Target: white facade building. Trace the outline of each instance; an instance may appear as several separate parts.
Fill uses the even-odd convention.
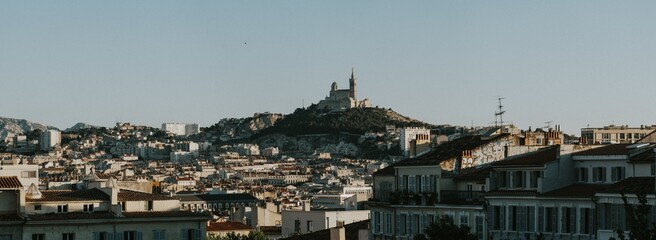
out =
[[[292,210],[288,211],[282,211],[282,232],[283,236],[290,236],[293,234],[302,234],[336,227],[339,222],[345,224],[356,222],[369,219],[370,214],[369,210],[347,211],[305,211]]]
[[[425,128],[411,127],[409,128],[402,128],[400,131],[400,146],[402,153],[406,156],[408,156],[410,152],[410,143],[411,141],[416,139],[417,135],[422,134],[429,135],[430,137],[430,130]]]
[[[46,151],[52,150],[55,146],[58,146],[61,142],[61,135],[60,131],[56,130],[47,130],[43,132],[42,131],[39,142],[40,144],[40,149]]]
[[[176,135],[191,135],[199,133],[199,128],[198,124],[175,123],[163,123],[161,129],[168,132],[172,133]]]

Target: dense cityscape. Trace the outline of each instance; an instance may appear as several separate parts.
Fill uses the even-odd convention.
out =
[[[210,127],[202,128],[193,123],[164,123],[158,128],[122,122],[110,128],[79,124],[63,131],[24,120],[2,118],[0,188],[1,210],[0,239],[87,239],[415,239],[431,224],[446,219],[463,228],[474,239],[605,239],[617,237],[618,230],[631,231],[635,226],[627,219],[633,214],[624,207],[623,197],[627,196],[629,203],[638,203],[640,195],[654,197],[656,166],[654,126],[611,126],[581,129],[580,137],[564,134],[558,124],[539,128],[520,129],[503,121],[504,109],[500,98],[495,126],[477,127],[436,126],[405,117],[388,109],[372,107],[370,101],[357,99],[357,78],[352,70],[348,89],[341,89],[333,82],[326,99],[290,114],[258,113],[247,119],[225,119]],[[654,205],[648,205],[647,220],[654,221]],[[383,124],[362,126],[362,122]]]

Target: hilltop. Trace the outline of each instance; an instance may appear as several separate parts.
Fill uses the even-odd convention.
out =
[[[222,141],[239,140],[253,140],[272,135],[278,135],[293,136],[317,134],[334,134],[345,133],[361,135],[367,132],[383,132],[389,124],[398,127],[421,127],[434,128],[435,126],[402,115],[390,109],[378,108],[353,108],[336,111],[319,110],[315,104],[307,108],[298,108],[293,113],[285,115],[277,113],[256,113],[253,117],[224,119],[206,129],[205,132],[216,136],[220,136]]]

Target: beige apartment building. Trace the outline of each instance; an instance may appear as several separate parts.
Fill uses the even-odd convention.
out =
[[[586,144],[605,144],[628,143],[632,143],[636,142],[650,133],[656,130],[656,125],[635,127],[629,127],[626,125],[619,126],[611,125],[600,128],[581,128],[581,143]]]

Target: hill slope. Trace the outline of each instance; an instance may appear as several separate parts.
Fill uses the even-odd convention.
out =
[[[54,127],[32,122],[24,119],[19,119],[0,117],[0,140],[4,140],[8,135],[12,135],[25,134],[37,129],[41,130],[54,129],[58,129]]]
[[[312,134],[332,134],[344,132],[355,134],[362,134],[369,131],[380,132],[385,131],[386,125],[394,125],[397,127],[407,127],[411,126],[418,127],[422,126],[427,127],[433,127],[432,125],[401,115],[389,109],[375,108],[356,108],[333,112],[325,112],[318,110],[314,105],[306,109],[298,109],[293,113],[286,116],[274,125],[270,127],[263,129],[252,137],[255,138],[271,134],[282,134],[290,136]]]

